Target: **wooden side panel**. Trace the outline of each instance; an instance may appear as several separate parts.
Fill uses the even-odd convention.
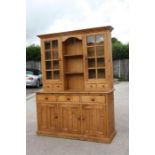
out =
[[[95,136],[101,136],[106,135],[106,129],[105,114],[105,110],[104,106],[99,104],[100,105],[96,104],[84,104],[86,105],[82,105],[82,134],[86,135]]]
[[[106,40],[105,38],[106,46],[106,54],[105,52],[106,56],[105,54],[106,58],[106,71],[107,77],[106,77],[108,82],[109,88],[109,89],[113,89],[113,72],[112,57],[112,48],[111,37],[111,33],[112,32],[108,31],[106,33]]]
[[[107,96],[108,97],[108,101],[107,108],[108,106],[107,110],[107,114],[108,118],[107,116],[107,120],[108,128],[107,126],[108,130],[108,136],[112,136],[110,135],[113,134],[115,131],[115,123],[114,108],[114,94],[112,93]]]

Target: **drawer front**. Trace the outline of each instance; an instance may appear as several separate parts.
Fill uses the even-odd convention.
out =
[[[44,87],[45,91],[46,90],[52,91],[53,87],[52,84],[45,84]]]
[[[82,102],[95,102],[93,103],[98,102],[105,103],[105,96],[82,96]]]
[[[44,101],[51,102],[49,101],[55,102],[56,100],[56,96],[49,95],[45,94],[46,95],[37,95],[38,102],[39,101]]]
[[[62,84],[54,84],[53,87],[54,90],[63,90],[63,88]]]
[[[87,90],[96,89],[96,84],[91,83],[93,84],[89,83],[91,84],[86,84],[86,88]]]
[[[101,83],[99,84],[97,84],[97,88],[99,89],[103,89],[103,90],[108,88],[108,84],[104,84],[103,82],[103,84]]]
[[[61,102],[79,102],[79,96],[58,96],[58,101]]]

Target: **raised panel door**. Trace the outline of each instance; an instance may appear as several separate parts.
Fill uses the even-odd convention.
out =
[[[58,129],[58,117],[57,108],[57,104],[55,103],[49,103],[47,106],[47,114],[48,124],[48,128],[50,131],[54,130],[54,131]]]
[[[86,104],[83,104],[82,107],[82,134],[86,135],[95,136],[101,136],[106,134],[106,129],[105,114],[105,110],[104,105],[98,104],[91,104],[93,103],[89,104],[90,103]]]
[[[48,124],[47,117],[48,117],[47,113],[48,109],[47,104],[39,104],[38,107],[38,126],[39,130],[47,130],[48,128]]]
[[[60,129],[62,132],[75,133],[80,133],[81,131],[81,119],[80,104],[76,104],[64,103],[63,104],[59,104],[59,108],[60,124]]]

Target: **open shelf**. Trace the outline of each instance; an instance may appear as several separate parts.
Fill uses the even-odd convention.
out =
[[[65,90],[84,90],[84,77],[83,73],[77,74],[79,73],[73,73],[69,74],[65,74],[66,81],[65,84]]]

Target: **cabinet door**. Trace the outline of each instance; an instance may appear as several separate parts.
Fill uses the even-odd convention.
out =
[[[106,129],[105,114],[105,110],[104,105],[98,104],[86,104],[82,105],[82,133],[85,135],[98,136],[105,135],[106,133]]]
[[[66,103],[67,104],[62,103],[64,104],[59,104],[59,108],[60,124],[60,130],[64,132],[73,133],[80,133],[81,131],[81,119],[80,115],[81,115],[80,109],[80,105],[78,104],[74,104],[76,103],[72,104]]]
[[[57,130],[58,126],[58,119],[57,108],[57,104],[53,103],[49,103],[47,107],[47,114],[48,124],[48,128],[50,131],[55,130]]]
[[[48,114],[47,116],[48,107],[47,104],[39,104],[38,107],[38,129],[41,130],[47,130],[48,128],[48,123],[47,118]]]
[[[103,31],[102,33],[90,34],[86,36],[86,53],[85,66],[86,66],[85,70],[87,73],[86,79],[89,80],[97,80],[95,79],[105,80],[105,34]]]
[[[51,39],[46,39],[42,40],[42,47],[41,51],[42,51],[41,57],[42,55],[41,61],[42,59],[42,63],[43,81],[43,85],[45,90],[50,91],[59,91],[63,90],[63,73],[62,50],[61,40],[58,38],[53,38]],[[56,83],[57,83],[57,85],[53,85]]]

